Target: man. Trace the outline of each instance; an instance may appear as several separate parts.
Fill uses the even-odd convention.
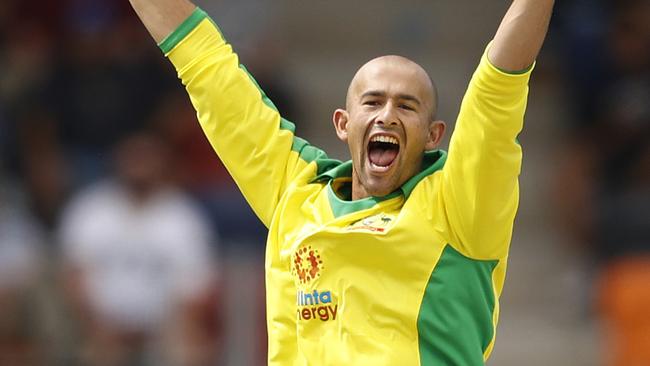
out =
[[[82,346],[79,356],[85,365],[127,364],[161,358],[173,358],[172,364],[196,364],[196,358],[208,364],[216,352],[216,339],[211,339],[201,321],[207,317],[195,313],[198,309],[213,315],[214,308],[203,309],[215,281],[213,254],[216,236],[203,214],[189,197],[171,182],[168,176],[170,156],[163,141],[152,132],[142,131],[127,136],[116,146],[114,175],[91,186],[76,196],[63,213],[60,230],[64,268],[65,289],[78,321]],[[173,347],[163,346],[173,338]]]
[[[242,65],[206,14],[186,0],[130,0],[138,15],[176,68],[194,104],[203,129],[258,216],[269,229],[266,256],[267,311],[270,365],[482,365],[493,348],[498,311],[498,297],[503,286],[508,248],[517,204],[521,149],[515,140],[523,121],[530,71],[544,39],[553,4],[552,0],[515,0],[471,81],[459,115],[449,154],[435,149],[443,136],[444,124],[436,119],[436,91],[423,69],[411,61],[397,56],[380,57],[362,66],[349,87],[346,109],[335,110],[333,118],[337,136],[348,144],[352,160],[346,163],[328,159],[325,153],[294,135],[294,126],[283,118]]]

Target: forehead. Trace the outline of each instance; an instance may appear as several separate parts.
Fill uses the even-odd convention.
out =
[[[425,103],[431,103],[433,96],[431,81],[426,73],[421,67],[414,63],[400,60],[374,60],[360,68],[351,85],[351,91],[354,97],[358,98],[369,91],[385,93],[389,97],[400,95],[409,95],[417,97],[421,101]]]

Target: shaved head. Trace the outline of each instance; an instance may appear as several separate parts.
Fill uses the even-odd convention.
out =
[[[345,109],[338,109],[334,112],[333,121],[339,139],[348,144],[353,164],[352,187],[352,198],[357,199],[372,196],[381,197],[393,192],[409,179],[419,172],[422,165],[424,153],[437,147],[444,134],[444,122],[436,119],[437,109],[437,92],[434,84],[425,70],[418,64],[404,57],[390,55],[376,58],[368,62],[357,71],[348,89]]]
[[[353,78],[348,89],[346,99],[346,109],[350,109],[354,100],[363,94],[363,88],[367,83],[368,79],[374,77],[388,69],[395,68],[412,75],[412,79],[416,80],[418,85],[413,87],[419,88],[425,100],[421,101],[427,105],[430,111],[432,121],[436,119],[438,107],[438,93],[436,85],[425,70],[417,63],[405,57],[397,55],[385,55],[370,60],[359,69]]]

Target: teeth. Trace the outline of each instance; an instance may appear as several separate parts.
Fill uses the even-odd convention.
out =
[[[389,143],[397,145],[399,144],[396,138],[390,136],[378,135],[376,136],[374,136],[371,140],[371,142],[378,142]]]

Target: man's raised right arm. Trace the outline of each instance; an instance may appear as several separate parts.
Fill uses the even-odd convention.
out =
[[[204,133],[241,190],[250,205],[265,225],[269,226],[279,200],[290,184],[308,182],[318,174],[326,158],[325,154],[294,135],[295,126],[283,118],[252,77],[240,63],[238,58],[218,28],[204,12],[186,0],[129,0],[150,33],[174,66],[189,95]]]

